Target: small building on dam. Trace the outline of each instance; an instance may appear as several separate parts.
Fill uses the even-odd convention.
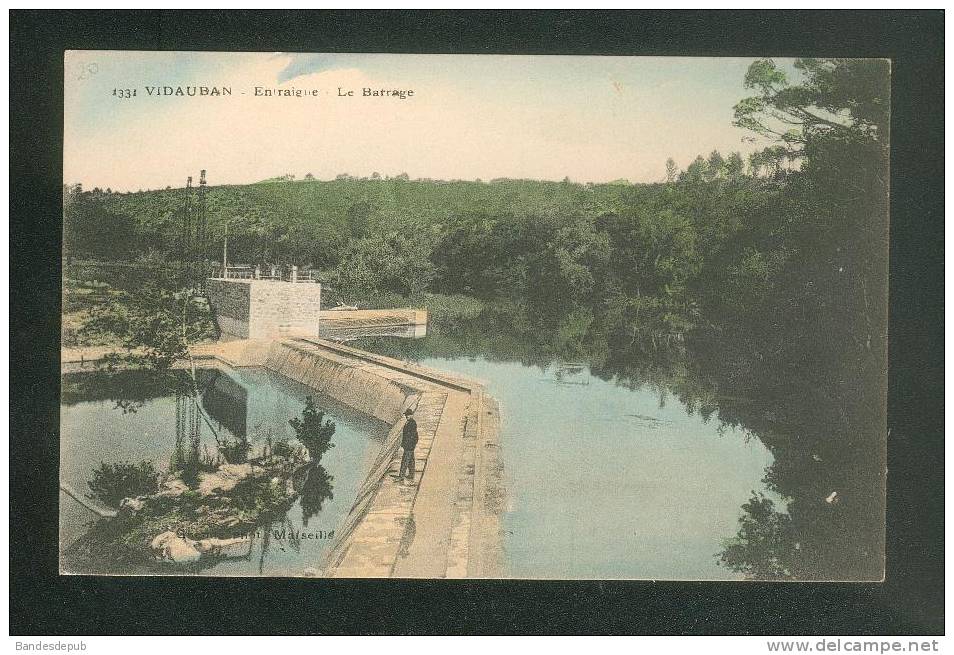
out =
[[[270,279],[251,279],[211,278],[206,280],[207,295],[218,325],[223,337],[234,339],[266,339],[292,335],[318,335],[321,303],[321,284],[314,282],[293,282]]]

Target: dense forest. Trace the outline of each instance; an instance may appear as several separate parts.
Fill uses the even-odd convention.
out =
[[[752,94],[735,106],[735,122],[767,146],[745,158],[736,153],[703,153],[682,170],[670,159],[665,178],[653,184],[589,184],[526,180],[452,181],[340,176],[332,181],[283,177],[248,185],[210,187],[207,196],[211,242],[208,258],[218,260],[227,227],[231,262],[295,264],[319,269],[340,302],[373,304],[375,298],[400,297],[412,302],[452,295],[476,299],[485,309],[469,323],[458,316],[435,317],[465,350],[467,339],[488,341],[488,324],[501,323],[535,343],[524,359],[542,356],[585,357],[596,370],[623,383],[659,382],[725,422],[752,430],[772,449],[777,461],[766,474],[771,488],[793,501],[784,514],[756,495],[745,508],[739,536],[721,555],[725,565],[755,577],[823,577],[851,572],[879,576],[877,544],[883,536],[883,427],[886,337],[889,67],[883,60],[802,59],[792,80],[770,60],[755,61],[742,82]],[[75,186],[64,189],[67,286],[92,262],[134,263],[141,269],[173,265],[181,258],[181,213],[187,191],[180,189],[119,193]],[[839,506],[820,504],[837,477],[846,500]],[[497,341],[487,347],[520,349],[519,343]]]

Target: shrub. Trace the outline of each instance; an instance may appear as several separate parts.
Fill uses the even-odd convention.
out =
[[[276,441],[271,448],[271,454],[278,457],[289,458],[295,454],[295,448],[293,448],[287,439],[282,438]]]
[[[93,471],[92,477],[87,483],[94,497],[110,507],[117,507],[124,498],[133,497],[155,493],[158,489],[158,474],[151,462],[143,461],[138,464],[122,463],[111,464],[103,463]]]
[[[251,443],[245,438],[241,438],[233,441],[225,439],[218,443],[218,449],[228,464],[243,464],[247,462],[248,456],[251,449]]]

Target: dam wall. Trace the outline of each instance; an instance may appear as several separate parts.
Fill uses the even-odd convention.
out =
[[[366,353],[367,359],[355,359],[354,354],[360,351],[320,340],[300,338],[281,340],[245,340],[219,343],[211,352],[201,351],[233,367],[264,367],[311,388],[362,413],[387,423],[393,423],[402,418],[408,397],[419,394],[428,388],[426,381],[414,376],[401,375],[399,370],[385,368],[375,365],[372,354]]]
[[[309,387],[365,414],[391,424],[399,420],[407,406],[408,397],[421,392],[419,388],[383,375],[373,367],[356,366],[353,359],[342,356],[333,350],[324,348],[317,354],[313,348],[291,341],[280,341],[271,343],[264,360],[264,366]]]
[[[376,327],[388,327],[414,325],[428,325],[428,314],[427,309],[401,308],[393,309],[339,309],[321,310],[320,317],[322,323],[335,328],[359,327],[363,328]]]

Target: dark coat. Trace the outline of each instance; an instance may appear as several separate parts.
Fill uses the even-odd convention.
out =
[[[409,450],[415,448],[418,441],[418,434],[416,421],[411,417],[408,418],[402,432],[402,448]]]

